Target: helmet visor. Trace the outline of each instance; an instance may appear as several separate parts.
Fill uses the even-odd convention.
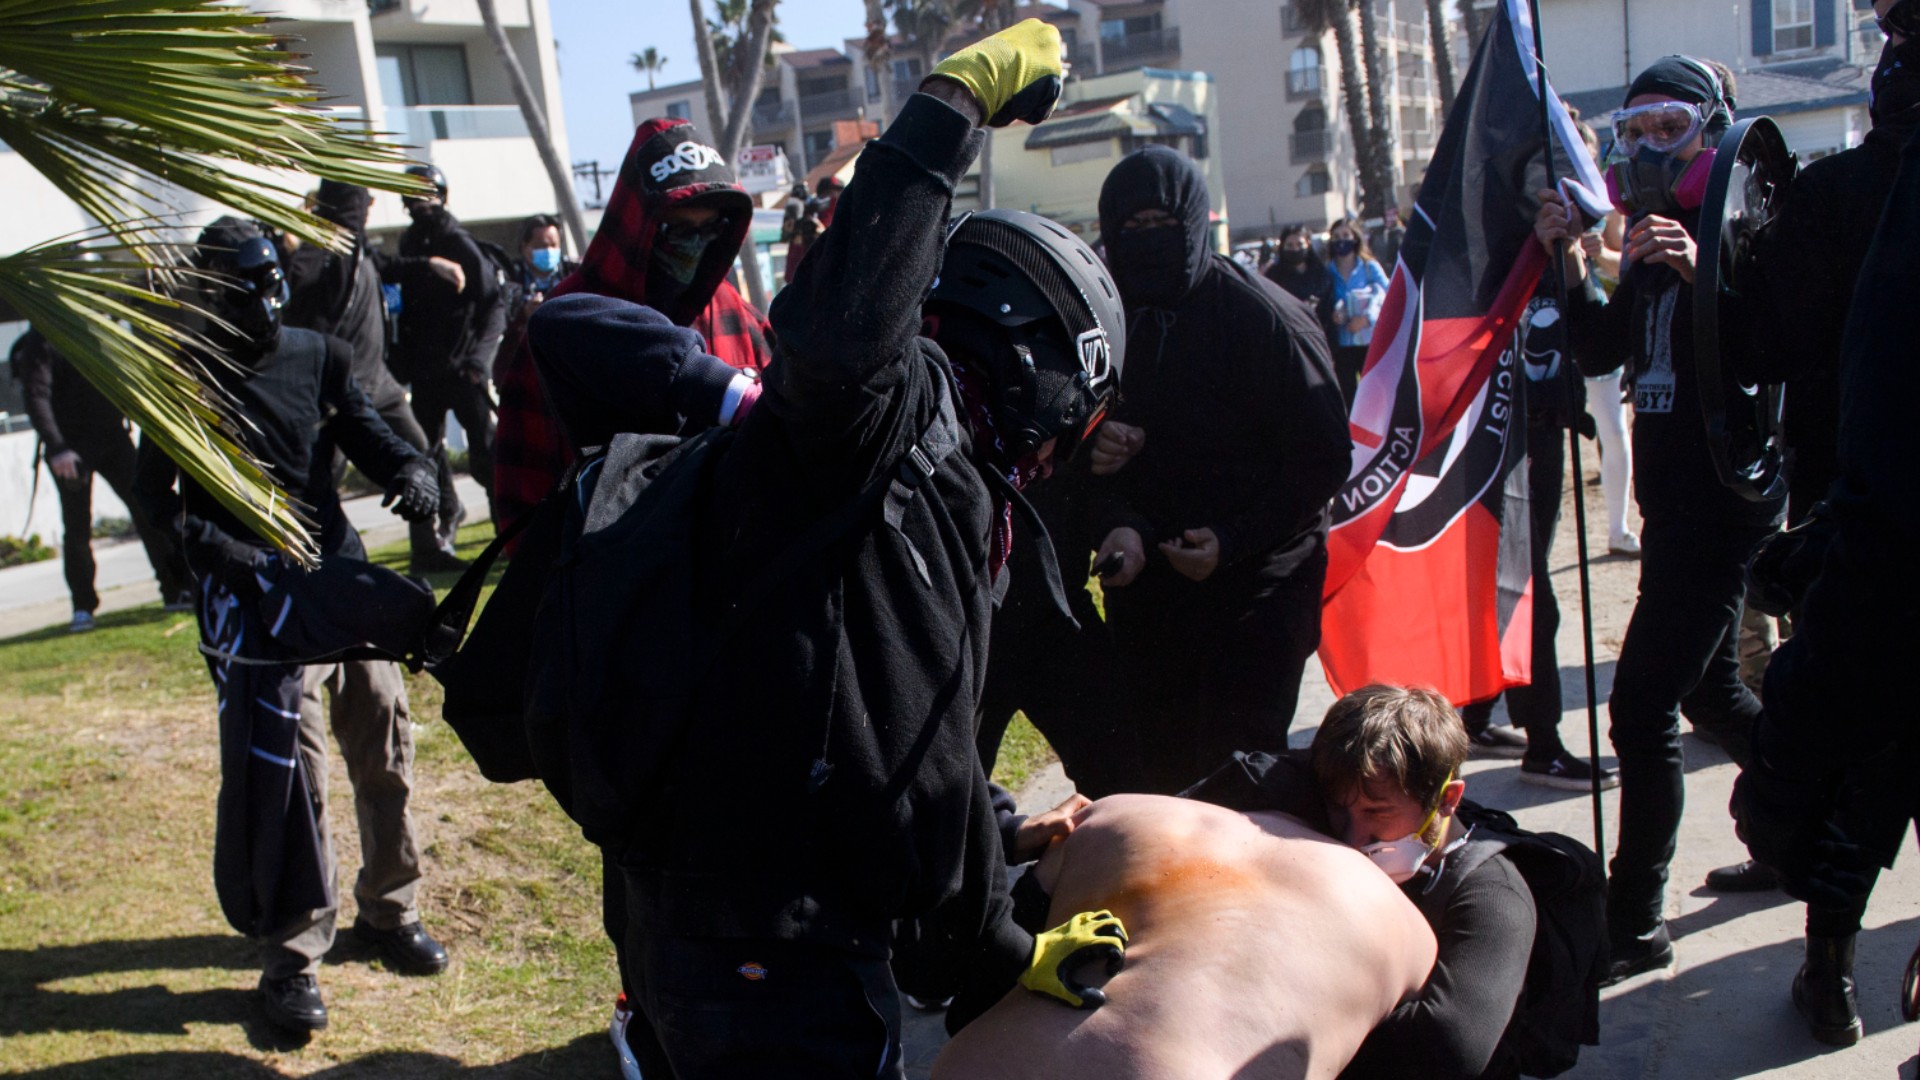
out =
[[[1615,111],[1612,116],[1616,160],[1628,158],[1643,148],[1664,153],[1672,153],[1684,146],[1702,130],[1704,122],[1699,106],[1675,101],[1663,101]]]

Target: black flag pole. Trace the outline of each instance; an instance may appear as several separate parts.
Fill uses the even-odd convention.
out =
[[[1585,696],[1588,719],[1592,817],[1596,851],[1604,860],[1605,852],[1599,744],[1599,731],[1592,605],[1584,482],[1579,427],[1571,414],[1580,397],[1572,392],[1570,335],[1565,334],[1568,306],[1568,289],[1560,247],[1550,252],[1546,272],[1552,277],[1563,336],[1562,371],[1562,396],[1567,405],[1569,452],[1576,530],[1577,563],[1581,602]],[[1532,22],[1535,68],[1543,136],[1547,188],[1557,190],[1552,126],[1539,0],[1529,0]],[[1535,583],[1535,588],[1551,588],[1551,583]]]

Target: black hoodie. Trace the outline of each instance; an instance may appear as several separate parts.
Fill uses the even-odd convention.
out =
[[[347,342],[352,352],[352,374],[374,407],[382,410],[405,395],[386,366],[385,303],[378,270],[371,259],[365,228],[372,195],[366,188],[326,179],[321,183],[315,214],[341,227],[352,239],[352,250],[340,254],[312,245],[302,245],[283,259],[291,293],[284,315],[286,324],[336,336]]]
[[[1146,429],[1145,449],[1107,485],[1096,536],[1124,524],[1138,529],[1154,560],[1153,544],[1189,529],[1211,528],[1221,540],[1221,570],[1269,578],[1284,577],[1323,546],[1329,500],[1348,473],[1351,450],[1345,405],[1332,371],[1328,346],[1315,312],[1271,282],[1210,249],[1207,188],[1193,161],[1165,147],[1151,146],[1125,157],[1108,177],[1099,199],[1102,234],[1113,274],[1129,312],[1128,360],[1117,418]],[[1180,227],[1122,231],[1121,222],[1147,208],[1169,212]],[[1147,573],[1170,573],[1168,566],[1150,564]]]

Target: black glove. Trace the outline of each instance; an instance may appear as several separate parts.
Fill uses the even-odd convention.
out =
[[[440,494],[433,463],[425,458],[415,458],[400,469],[388,487],[381,506],[392,506],[395,513],[410,522],[422,522],[432,519],[437,511]]]
[[[278,576],[280,565],[276,554],[269,550],[233,541],[222,545],[222,555],[219,565],[219,580],[236,599],[248,605],[256,604]]]
[[[1823,569],[1827,551],[1838,531],[1826,502],[1815,504],[1805,519],[1792,528],[1769,536],[1752,555],[1745,569],[1746,598],[1751,607],[1775,618],[1787,615],[1800,605],[1811,585]]]

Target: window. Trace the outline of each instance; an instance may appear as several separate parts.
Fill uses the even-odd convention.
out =
[[[803,145],[806,158],[809,165],[816,164],[834,149],[834,138],[831,130],[826,131],[810,132],[805,135]]]
[[[1296,118],[1294,122],[1294,129],[1295,133],[1317,132],[1324,131],[1326,127],[1327,114],[1323,108],[1316,105],[1304,109]]]
[[[891,63],[893,79],[897,82],[918,84],[922,77],[922,62],[919,58],[896,59]]]
[[[473,101],[464,47],[460,45],[382,44],[375,47],[382,92],[388,106],[453,105],[472,105]]]
[[[668,103],[666,107],[666,116],[669,118],[691,120],[690,100],[682,100]]]
[[[797,87],[801,98],[810,97],[845,90],[848,85],[843,77],[826,77],[800,80]]]
[[[1304,173],[1296,185],[1296,195],[1303,198],[1324,195],[1331,190],[1331,176],[1323,167],[1314,166]]]
[[[1102,20],[1099,26],[1099,33],[1102,41],[1112,41],[1132,36],[1150,34],[1161,30],[1161,15],[1156,12],[1148,15]]]
[[[1815,0],[1772,0],[1773,51],[1781,52],[1813,48],[1815,41]]]
[[[1050,162],[1052,167],[1060,167],[1090,160],[1108,159],[1113,156],[1114,142],[1110,140],[1096,141],[1052,147],[1050,151]]]
[[[877,101],[881,95],[881,90],[877,70],[871,66],[865,66],[864,71],[864,84],[868,101]]]
[[[1316,94],[1321,90],[1322,76],[1322,60],[1319,49],[1308,46],[1295,49],[1289,57],[1288,89],[1291,94]]]

